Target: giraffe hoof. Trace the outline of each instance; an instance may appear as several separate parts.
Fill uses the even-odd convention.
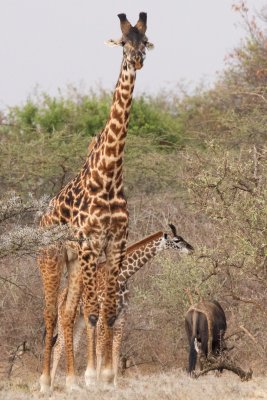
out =
[[[114,324],[116,319],[116,315],[112,315],[108,320],[108,325],[109,327],[113,327]]]
[[[94,327],[96,326],[98,320],[98,316],[94,315],[95,314],[90,314],[88,318],[91,325]]]
[[[77,392],[81,391],[81,387],[77,384],[75,376],[67,376],[66,379],[66,388],[67,392]]]
[[[51,382],[50,377],[47,376],[43,374],[40,378],[40,393],[44,395],[51,395],[52,390],[51,389]]]
[[[106,383],[109,384],[113,384],[114,380],[114,371],[111,369],[104,369],[101,373],[100,379],[101,381]]]
[[[96,370],[93,368],[87,368],[85,372],[85,383],[87,387],[89,387],[96,384],[97,377]]]

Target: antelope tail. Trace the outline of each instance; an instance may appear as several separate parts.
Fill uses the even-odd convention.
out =
[[[189,357],[189,368],[188,372],[190,373],[195,369],[197,358],[197,352],[195,346],[195,342],[197,338],[197,317],[198,317],[196,312],[193,312],[193,316],[192,317],[193,321],[192,326],[192,334],[190,346]]]

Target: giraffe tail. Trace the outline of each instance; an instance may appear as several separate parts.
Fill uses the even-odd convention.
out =
[[[58,334],[57,333],[54,337],[53,335],[52,344],[52,348],[56,343],[58,338]],[[45,342],[46,333],[46,329],[44,329],[42,340],[43,346]]]
[[[57,333],[54,337],[53,335],[52,344],[52,348],[56,343],[58,338],[58,334]]]

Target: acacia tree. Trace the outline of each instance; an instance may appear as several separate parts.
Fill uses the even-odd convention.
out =
[[[44,246],[50,245],[60,240],[64,240],[69,234],[68,227],[63,225],[61,226],[52,226],[48,228],[42,228],[38,227],[38,219],[42,212],[46,210],[48,206],[48,198],[45,196],[38,200],[34,199],[31,194],[25,202],[22,198],[14,193],[13,193],[6,198],[1,200],[0,201],[0,260],[8,256],[16,257],[20,257],[23,255],[32,255],[36,253],[38,249]]]
[[[38,361],[39,344],[41,337],[40,333],[42,325],[42,295],[41,282],[35,261],[36,253],[44,246],[52,245],[67,238],[71,239],[70,232],[67,226],[52,227],[48,229],[39,228],[37,220],[40,215],[48,206],[48,197],[43,197],[39,201],[30,196],[24,200],[13,192],[0,200],[0,318],[1,322],[0,327],[1,356],[0,365],[0,374],[3,370],[5,376],[10,375],[13,365],[21,351],[30,351],[35,355],[34,359]]]
[[[247,39],[230,55],[227,69],[220,77],[214,88],[208,91],[202,91],[179,102],[176,111],[183,115],[187,134],[192,140],[195,146],[188,147],[179,155],[184,171],[179,177],[188,191],[188,195],[182,199],[186,204],[193,223],[186,217],[190,226],[189,232],[198,233],[200,238],[189,236],[196,249],[195,256],[182,261],[176,266],[173,260],[162,260],[160,272],[151,278],[151,287],[146,289],[142,294],[141,300],[145,299],[147,308],[141,315],[147,313],[156,327],[165,326],[164,339],[169,335],[161,344],[167,353],[166,343],[172,341],[174,345],[166,358],[170,360],[175,351],[176,342],[183,337],[184,331],[177,321],[181,321],[189,303],[183,291],[188,286],[195,302],[202,298],[219,300],[226,311],[229,324],[229,335],[234,343],[235,349],[232,354],[240,363],[257,359],[257,369],[264,371],[267,363],[266,329],[267,299],[267,160],[267,45],[267,37],[257,25],[255,19],[251,18],[246,5],[242,1],[236,8],[240,13],[248,29]],[[160,332],[154,347],[156,351],[160,346],[162,333]],[[149,344],[145,339],[143,348],[151,346],[152,338]],[[153,332],[153,339],[157,335]]]

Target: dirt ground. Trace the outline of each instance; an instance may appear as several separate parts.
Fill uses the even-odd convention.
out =
[[[158,400],[168,400],[173,399],[182,400],[201,399],[218,400],[267,399],[267,377],[258,376],[247,382],[243,382],[235,375],[229,372],[225,372],[218,378],[214,373],[195,379],[191,379],[183,370],[174,370],[167,373],[161,373],[139,376],[138,370],[133,376],[125,378],[120,378],[118,388],[108,387],[104,387],[99,384],[92,387],[90,391],[85,388],[81,377],[79,381],[82,389],[78,392],[66,393],[64,386],[64,375],[58,376],[54,391],[50,398],[56,400],[71,399],[83,400],[87,399],[102,400],[145,400],[149,399]],[[32,376],[28,379],[22,378],[15,378],[9,381],[2,381],[0,384],[0,400],[19,400],[40,399],[44,397],[39,394],[38,381],[38,375]]]

